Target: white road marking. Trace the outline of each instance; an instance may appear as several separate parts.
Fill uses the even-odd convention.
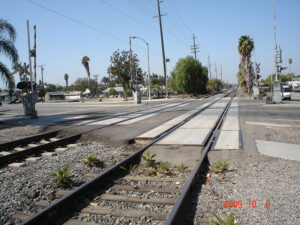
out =
[[[146,115],[142,116],[141,116],[137,118],[132,119],[119,123],[121,125],[127,125],[132,124],[145,119],[149,118],[158,114],[159,113],[153,113],[149,114]]]
[[[271,119],[271,120],[284,121],[293,121],[300,122],[300,120],[284,119]]]
[[[300,128],[300,125],[284,124],[276,124],[272,123],[256,122],[247,121],[244,123],[251,125],[259,125],[267,127],[281,127],[296,128]]]

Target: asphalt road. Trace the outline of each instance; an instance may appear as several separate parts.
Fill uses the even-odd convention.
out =
[[[108,115],[112,115],[118,113],[126,112],[130,112],[147,108],[155,106],[155,105],[173,102],[178,102],[180,99],[169,99],[167,100],[161,99],[157,100],[143,101],[142,104],[135,104],[132,102],[120,102],[104,103],[95,101],[93,102],[87,102],[83,103],[79,102],[67,102],[45,103],[37,103],[36,108],[39,118],[35,120],[24,120],[24,112],[22,104],[5,104],[0,107],[0,122],[10,123],[14,124],[27,125],[31,124],[35,125],[48,126],[57,122],[62,122],[67,120],[73,117],[99,117]]]
[[[300,129],[296,129],[300,124],[300,93],[292,93],[292,101],[283,101],[282,104],[276,104],[266,105],[265,101],[259,100],[254,100],[247,98],[239,98],[240,124],[242,132],[243,150],[250,153],[258,153],[255,141],[256,140],[278,141],[287,143],[300,144]],[[290,125],[291,128],[286,127],[286,128],[277,126],[271,127],[272,124]],[[276,134],[281,137],[275,138]],[[295,126],[294,128],[291,126]]]

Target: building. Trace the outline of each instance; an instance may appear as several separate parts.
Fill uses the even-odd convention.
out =
[[[293,87],[300,86],[300,78],[292,78],[292,81],[287,81],[288,84]]]
[[[47,92],[45,97],[45,101],[79,101],[81,98],[81,92],[79,91],[73,91],[69,92]]]
[[[124,97],[124,91],[123,87],[110,87],[112,88],[108,88],[101,92],[103,93],[107,96],[109,96],[109,93],[110,89],[115,89],[117,93],[116,96],[119,97]]]

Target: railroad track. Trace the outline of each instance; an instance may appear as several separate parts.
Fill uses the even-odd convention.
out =
[[[173,177],[149,177],[139,172],[133,176],[127,174],[121,167],[129,168],[131,165],[139,164],[139,169],[148,167],[141,159],[141,155],[150,147],[170,134],[178,128],[196,116],[204,110],[214,104],[216,100],[184,120],[175,125],[150,143],[108,169],[97,175],[90,175],[92,179],[79,187],[72,191],[60,191],[55,195],[60,198],[50,204],[47,202],[40,202],[36,204],[43,209],[36,214],[25,220],[21,225],[34,224],[62,224],[73,225],[77,224],[92,225],[98,222],[101,224],[114,224],[120,222],[128,223],[132,222],[132,218],[138,218],[142,224],[182,224],[185,215],[184,211],[190,199],[190,190],[198,175],[202,166],[207,153],[211,147],[220,129],[231,103],[232,98],[228,102],[217,122],[209,134],[200,158],[197,164],[191,172],[185,171],[184,168]],[[23,219],[31,215],[21,212],[16,218]],[[94,222],[85,222],[86,218]]]
[[[194,100],[188,101],[182,101],[175,103],[171,103],[163,106],[159,105],[151,108],[152,109],[143,109],[128,113],[122,113],[117,115],[111,116],[106,116],[99,119],[94,119],[87,121],[80,122],[79,124],[64,129],[60,129],[20,139],[5,143],[0,144],[0,167],[12,162],[16,162],[22,160],[27,157],[32,156],[38,155],[45,151],[49,152],[49,154],[58,147],[57,151],[63,150],[63,148],[58,148],[59,147],[68,145],[76,142],[83,134],[115,125],[124,122],[139,118],[153,113],[158,112],[180,106],[182,104],[187,104],[193,102]],[[80,126],[89,124],[103,120],[112,120],[111,123],[94,128],[72,135],[60,138],[56,138],[60,132]],[[36,160],[36,157],[29,157],[32,161]],[[120,120],[115,122],[114,121],[115,118],[120,118]],[[207,95],[203,97],[209,97],[212,95]],[[135,116],[129,116],[130,114]]]

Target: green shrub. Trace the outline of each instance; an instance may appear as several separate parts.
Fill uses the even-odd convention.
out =
[[[113,96],[117,95],[117,92],[114,88],[110,88],[109,92],[108,93],[109,96],[113,95]]]
[[[70,171],[70,166],[68,165],[64,167],[59,169],[59,170],[50,174],[50,176],[54,177],[51,181],[51,182],[56,184],[60,186],[71,186],[73,184],[73,180],[71,179],[73,176]]]

